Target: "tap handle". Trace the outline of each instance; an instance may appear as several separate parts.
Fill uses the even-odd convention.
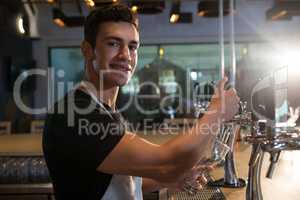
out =
[[[267,178],[271,179],[273,177],[273,173],[275,169],[276,163],[272,162],[271,162],[268,169],[266,176]]]
[[[274,152],[270,153],[270,164],[267,172],[266,177],[270,179],[273,177],[274,169],[275,171],[276,164],[278,161],[280,154],[281,151],[277,152]]]
[[[240,109],[240,113],[243,114],[247,112],[247,101],[242,102],[244,101],[240,101],[239,103]]]

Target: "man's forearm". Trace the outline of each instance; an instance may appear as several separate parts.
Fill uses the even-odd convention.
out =
[[[170,152],[170,154],[174,156],[172,160],[177,167],[182,166],[182,170],[191,168],[195,164],[197,163],[203,154],[204,151],[209,147],[211,147],[216,135],[219,130],[220,124],[220,117],[216,112],[211,114],[207,114],[202,117],[194,126],[194,127],[188,130],[183,132],[179,135],[173,139],[172,139],[163,145],[166,150]]]
[[[153,179],[147,178],[142,178],[143,182],[142,180],[142,189],[144,193],[148,192],[152,192],[157,191],[163,188],[163,185],[161,184],[157,181]]]

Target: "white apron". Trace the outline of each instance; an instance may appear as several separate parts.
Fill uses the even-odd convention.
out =
[[[138,177],[127,176],[119,175],[113,175],[112,179],[103,197],[102,196],[102,200],[143,200],[142,191],[142,178]]]
[[[102,198],[102,200],[143,200],[142,189],[142,179],[141,177],[137,177],[121,175],[113,175],[113,176],[107,189]],[[93,92],[83,80],[79,85],[80,88],[80,86],[85,88],[86,90],[83,92],[87,92],[91,97],[101,108],[105,110],[108,115],[113,119],[112,115],[110,113],[105,107],[96,97]]]

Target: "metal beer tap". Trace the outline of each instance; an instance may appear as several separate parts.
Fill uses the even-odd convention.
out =
[[[258,122],[254,124],[252,131],[251,136],[246,137],[246,141],[252,144],[252,149],[251,156],[249,162],[248,178],[248,182],[246,194],[246,200],[263,200],[260,177],[261,177],[261,169],[265,151],[266,152],[270,153],[270,163],[269,168],[266,175],[267,178],[272,178],[273,173],[281,151],[288,150],[300,150],[300,131],[294,128],[278,128],[274,127],[268,128],[262,122]]]
[[[230,121],[223,124],[222,126],[221,133],[217,136],[222,138],[223,141],[225,137],[226,142],[231,149],[227,155],[226,155],[224,167],[224,178],[214,181],[208,183],[209,186],[218,187],[219,187],[241,188],[246,186],[246,181],[238,177],[236,172],[234,154],[234,146],[238,132],[239,132],[241,126],[247,126],[252,123],[251,122],[251,113],[246,112],[247,102],[240,102],[240,113],[234,117],[234,119]]]

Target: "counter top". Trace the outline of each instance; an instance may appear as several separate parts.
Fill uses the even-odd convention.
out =
[[[43,184],[1,184],[0,187],[0,194],[52,194],[53,192],[53,187],[51,183],[47,183]]]
[[[0,136],[0,155],[23,156],[38,156],[43,155],[42,150],[42,134],[11,134],[13,135],[8,135]]]

